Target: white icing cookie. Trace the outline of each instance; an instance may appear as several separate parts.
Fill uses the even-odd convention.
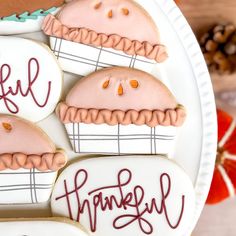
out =
[[[35,122],[39,121],[45,118],[53,112],[57,103],[60,98],[62,86],[62,73],[56,59],[47,46],[37,43],[33,41],[20,38],[10,37],[0,37],[0,113],[3,113],[17,115],[32,121]]]
[[[56,221],[49,219],[38,219],[30,221],[31,220],[15,220],[4,222],[0,222],[1,234],[1,235],[8,236],[62,236],[86,236],[87,234],[75,224],[71,224],[68,220],[64,222],[64,219],[63,221],[59,218],[57,219],[61,221]]]
[[[148,235],[157,236],[179,236],[184,234],[188,227],[193,215],[195,200],[195,195],[192,183],[189,178],[180,167],[169,160],[159,156],[134,156],[132,157],[106,157],[87,159],[78,162],[68,167],[60,176],[55,186],[51,200],[51,205],[52,211],[55,216],[66,216],[81,223],[92,235],[99,236],[131,236],[129,235],[142,236]]]

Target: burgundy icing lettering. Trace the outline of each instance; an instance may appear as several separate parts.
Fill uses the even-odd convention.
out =
[[[35,86],[36,81],[39,79],[40,67],[38,60],[35,58],[31,58],[28,62],[28,82],[26,88],[23,88],[23,83],[19,80],[17,80],[15,87],[11,86],[6,87],[6,83],[10,80],[11,74],[11,66],[7,64],[3,64],[0,68],[0,101],[2,100],[9,112],[16,114],[19,112],[19,107],[16,101],[15,101],[11,98],[18,95],[20,95],[23,97],[31,97],[36,105],[37,106],[41,108],[45,107],[47,104],[50,96],[51,88],[51,81],[48,82],[48,86],[45,85],[45,89],[47,89],[47,94],[43,102],[41,103],[39,102],[39,98],[37,98],[36,93],[37,92],[41,95]],[[36,68],[36,72],[34,74],[32,71],[33,66],[37,67]]]
[[[127,227],[132,224],[137,223],[142,232],[148,235],[154,233],[153,225],[145,217],[152,214],[163,215],[165,218],[168,225],[171,229],[176,229],[180,224],[183,216],[185,203],[185,196],[181,195],[180,210],[177,222],[172,222],[170,214],[170,210],[167,205],[167,200],[171,193],[171,178],[167,173],[163,173],[160,177],[159,181],[161,193],[160,198],[160,204],[157,203],[157,198],[153,197],[150,202],[144,202],[145,194],[145,190],[142,186],[138,185],[133,188],[131,192],[125,193],[125,187],[128,188],[132,181],[132,172],[127,169],[123,169],[118,173],[116,185],[104,186],[100,188],[94,189],[87,193],[88,197],[87,199],[81,200],[80,194],[89,179],[88,172],[83,169],[78,170],[74,178],[74,190],[68,191],[67,180],[64,180],[64,186],[65,194],[54,199],[58,201],[62,199],[66,199],[69,216],[72,220],[76,220],[79,222],[82,215],[87,212],[88,214],[91,232],[96,232],[97,228],[97,212],[99,208],[102,211],[112,211],[116,209],[124,209],[124,214],[116,217],[113,221],[113,227],[118,230]],[[109,189],[116,191],[119,195],[119,197],[112,195],[107,196],[105,193]],[[71,206],[71,197],[75,196],[78,206]],[[73,218],[72,207],[77,208],[77,216]],[[132,210],[132,214],[129,214],[129,209]],[[133,212],[135,209],[135,215]]]

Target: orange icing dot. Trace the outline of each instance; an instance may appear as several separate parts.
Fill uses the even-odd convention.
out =
[[[104,89],[108,88],[110,81],[108,80],[104,82],[103,85],[103,89]]]
[[[11,124],[7,123],[2,123],[3,128],[8,132],[9,132],[13,129],[12,128]]]
[[[101,2],[97,3],[94,7],[95,9],[99,9],[101,7],[102,3],[103,2]]]
[[[121,84],[120,84],[118,88],[118,95],[121,96],[124,94],[123,88]]]
[[[123,14],[127,16],[128,14],[129,16],[129,10],[126,8],[122,8],[122,10]]]
[[[139,84],[137,80],[131,80],[130,83],[131,87],[135,89],[139,87]]]

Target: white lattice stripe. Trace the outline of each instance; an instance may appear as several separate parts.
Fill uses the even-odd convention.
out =
[[[223,153],[224,159],[235,161],[236,161],[236,155],[230,154],[229,152],[225,152]]]
[[[223,167],[224,166],[218,165],[218,169],[225,183],[230,196],[230,197],[234,197],[235,193],[234,187],[232,182],[228,175]]]
[[[228,129],[223,137],[218,144],[218,145],[220,148],[223,147],[228,140],[232,134],[235,128],[236,124],[235,120],[234,119],[231,123],[230,127]]]

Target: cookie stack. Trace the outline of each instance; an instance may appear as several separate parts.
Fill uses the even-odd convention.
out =
[[[41,235],[50,231],[50,235],[76,235],[113,236],[127,235],[179,236],[184,234],[192,219],[195,201],[195,195],[192,182],[187,174],[172,159],[176,139],[186,118],[186,110],[177,100],[168,87],[152,73],[154,68],[168,58],[167,48],[162,44],[158,27],[152,18],[143,7],[132,0],[74,0],[62,5],[65,1],[41,1],[35,2],[10,0],[3,3],[0,9],[0,33],[8,36],[0,36],[0,193],[0,204],[33,204],[51,201],[52,215],[60,218],[55,218],[28,220],[15,220],[11,222],[0,222],[0,226],[6,235],[13,232],[27,235],[37,232]],[[50,41],[50,50],[47,45],[26,39],[9,36],[11,34],[36,31],[40,27]],[[51,122],[58,122],[64,134],[58,140],[67,136],[71,146],[66,152],[66,141],[58,148],[51,139],[62,134],[57,130],[52,130]],[[66,165],[68,155],[76,158],[74,163],[67,166],[54,184],[58,171]],[[73,72],[75,80],[63,82],[63,71],[66,75]],[[44,131],[36,125],[42,125],[38,122],[46,119],[48,129]],[[52,136],[50,139],[45,131]]]

